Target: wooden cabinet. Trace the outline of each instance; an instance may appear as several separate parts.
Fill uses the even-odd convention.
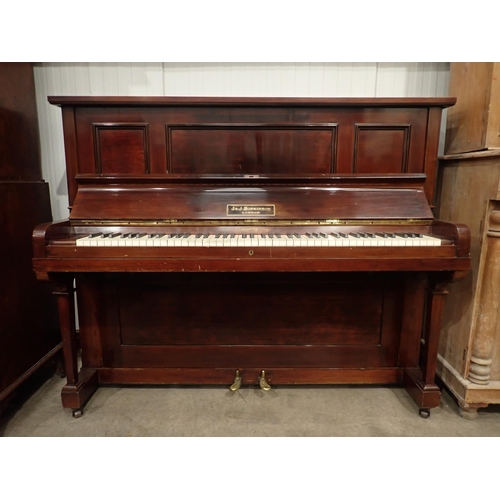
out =
[[[438,360],[437,373],[456,397],[461,408],[461,415],[472,420],[477,417],[477,409],[492,404],[500,404],[500,322],[499,318],[500,288],[500,149],[495,149],[493,145],[499,146],[500,88],[498,77],[500,63],[456,63],[452,65],[450,92],[457,96],[457,105],[449,111],[447,133],[447,155],[440,159],[439,178],[437,194],[437,216],[444,220],[459,220],[468,225],[471,231],[471,272],[465,280],[452,284],[445,308]]]
[[[458,97],[456,105],[448,110],[445,149],[446,155],[473,152],[495,148],[500,148],[500,63],[452,63],[450,67],[450,84],[449,95]]]
[[[37,224],[52,220],[48,185],[41,178],[38,126],[32,65],[28,63],[0,63],[0,232],[2,239],[0,252],[0,404],[31,374],[60,350],[61,344],[56,315],[49,286],[38,282],[32,269],[32,231]]]

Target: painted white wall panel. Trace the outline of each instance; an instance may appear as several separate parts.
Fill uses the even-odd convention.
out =
[[[47,95],[115,95],[230,96],[351,97],[391,97],[448,96],[449,63],[372,63],[269,63],[38,63],[34,68],[38,111],[39,115],[43,174],[50,187],[53,214],[55,221],[68,217],[64,153],[61,111],[47,102]]]

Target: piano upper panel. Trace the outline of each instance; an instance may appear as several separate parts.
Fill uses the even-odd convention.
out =
[[[441,112],[442,108],[455,104],[453,98],[356,99],[176,98],[96,98],[50,97],[49,101],[62,107],[69,189],[70,205],[74,202],[77,187],[75,178],[78,174],[119,175],[229,175],[273,175],[392,174],[424,173],[428,176],[424,187],[428,202],[432,204]]]

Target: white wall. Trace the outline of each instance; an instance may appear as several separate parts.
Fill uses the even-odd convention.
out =
[[[380,97],[448,96],[449,63],[412,63],[38,63],[34,68],[38,113],[39,117],[43,176],[50,186],[53,218],[59,220],[68,217],[67,194],[61,112],[59,108],[48,104],[47,95],[128,95],[241,96]]]

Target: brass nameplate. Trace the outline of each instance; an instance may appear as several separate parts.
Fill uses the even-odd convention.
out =
[[[227,204],[227,216],[275,216],[275,205],[271,204],[261,205],[255,205],[231,204]]]

